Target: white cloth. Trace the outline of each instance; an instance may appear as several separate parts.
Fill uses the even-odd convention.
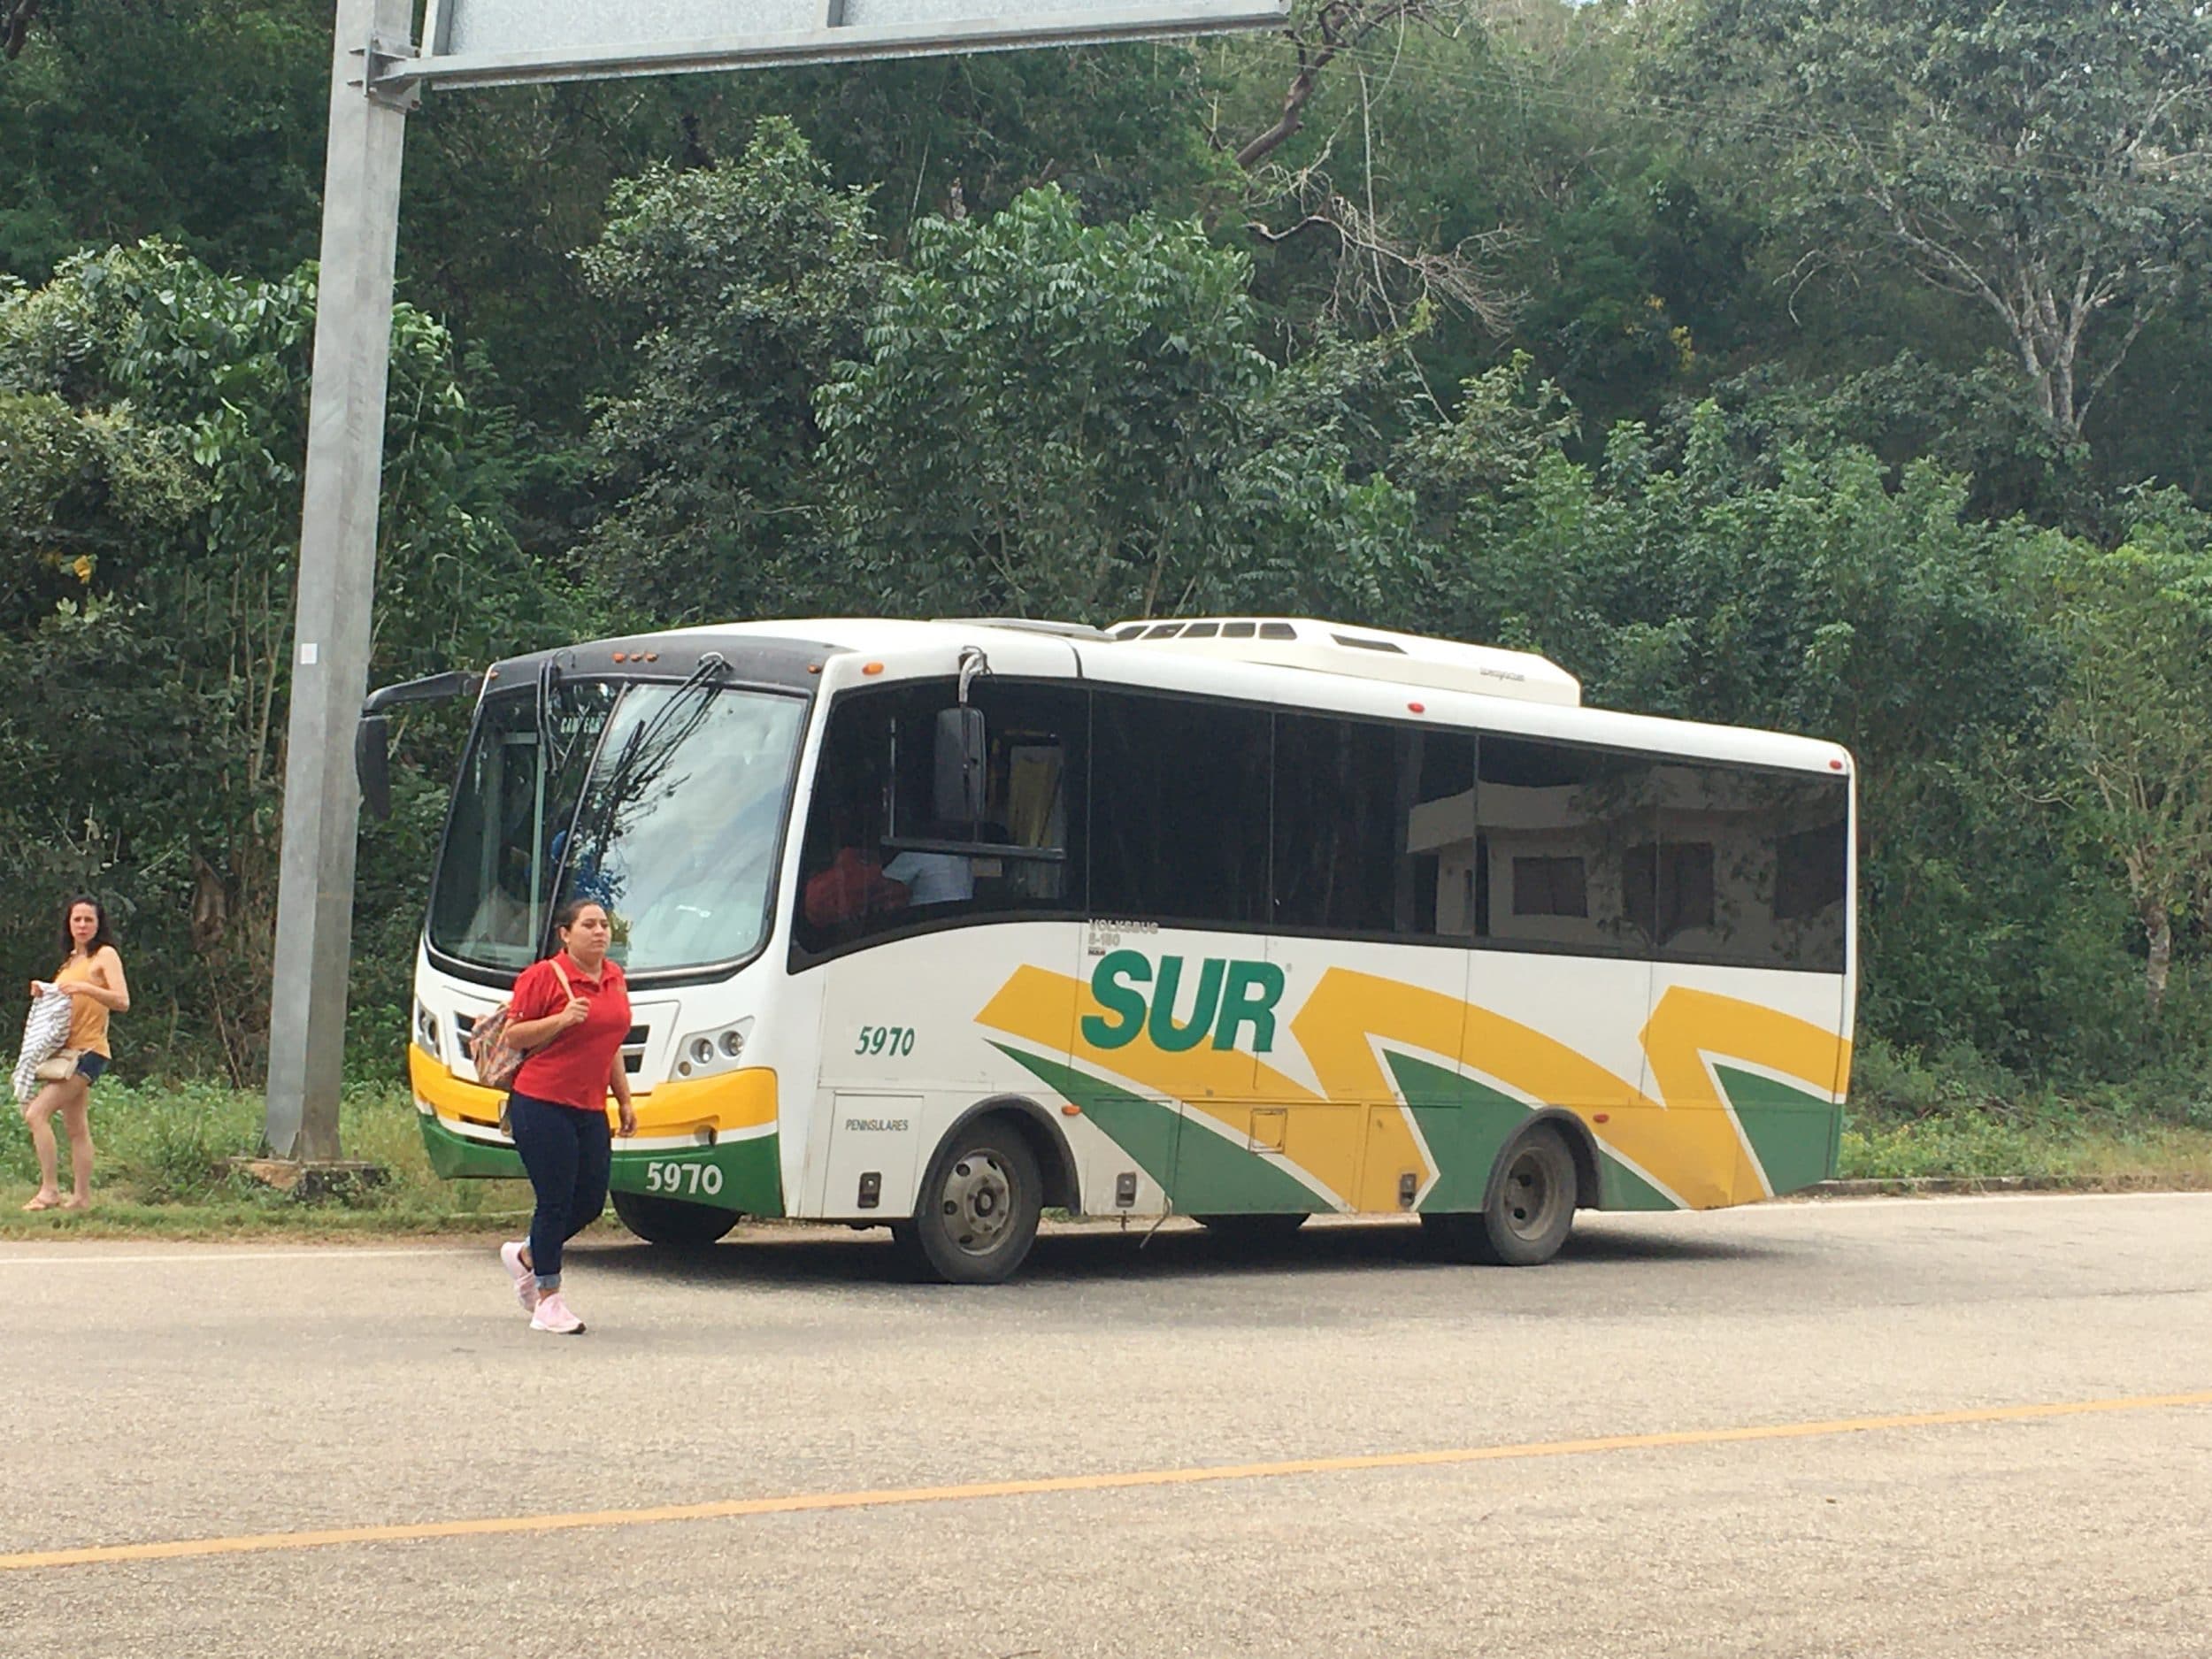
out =
[[[973,873],[970,859],[964,856],[905,851],[895,856],[882,872],[886,876],[910,887],[910,904],[919,905],[965,901],[973,897]]]
[[[40,981],[42,994],[32,1000],[26,1020],[19,1056],[11,1079],[17,1104],[27,1104],[40,1085],[35,1075],[37,1066],[65,1046],[74,1005],[73,997],[58,993],[50,983]]]

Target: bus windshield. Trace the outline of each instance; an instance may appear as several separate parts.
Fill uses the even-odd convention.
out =
[[[428,942],[442,954],[474,965],[506,970],[525,966],[544,949],[550,910],[565,897],[588,898],[606,906],[614,927],[611,954],[633,974],[703,966],[742,958],[758,949],[769,920],[776,860],[807,704],[800,697],[711,686],[564,681],[544,697],[526,688],[488,699],[459,778],[431,909]]]

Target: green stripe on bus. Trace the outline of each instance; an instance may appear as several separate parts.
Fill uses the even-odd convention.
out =
[[[1440,1168],[1439,1179],[1419,1206],[1424,1212],[1471,1211],[1481,1209],[1492,1168],[1506,1141],[1525,1119],[1531,1109],[1525,1103],[1486,1085],[1420,1059],[1385,1051],[1396,1084]],[[1625,1210],[1674,1210],[1677,1203],[1601,1148],[1596,1208]]]
[[[1527,1105],[1484,1084],[1433,1064],[1386,1049],[1385,1056],[1398,1090],[1419,1127],[1440,1175],[1419,1205],[1423,1212],[1473,1211],[1482,1208],[1491,1171],[1501,1148],[1530,1113]]]
[[[1825,1098],[1763,1076],[1716,1063],[1713,1071],[1764,1170],[1770,1187],[1777,1194],[1800,1189],[1827,1178],[1831,1171],[1839,1110]]]
[[[1673,1210],[1681,1207],[1601,1147],[1599,1165],[1599,1209],[1620,1210]]]
[[[493,1145],[456,1133],[433,1115],[419,1114],[425,1146],[434,1172],[442,1179],[526,1179],[518,1154],[510,1146]]]
[[[1171,1105],[1142,1097],[1053,1061],[995,1041],[998,1048],[1085,1113],[1168,1193],[1175,1209],[1181,1213],[1310,1213],[1325,1207],[1310,1189],[1265,1159],[1197,1123],[1189,1123]]]
[[[690,1199],[756,1216],[781,1216],[780,1159],[776,1135],[770,1134],[714,1145],[671,1149],[616,1149],[611,1160],[610,1184],[611,1190]],[[527,1179],[518,1155],[511,1146],[495,1145],[457,1133],[432,1115],[420,1115],[421,1132],[434,1171],[442,1179]],[[721,1174],[718,1187],[710,1194],[694,1183],[688,1171],[693,1165],[711,1167]],[[661,1171],[658,1186],[650,1171],[656,1166]]]
[[[776,1217],[783,1214],[778,1138],[771,1133],[713,1145],[678,1149],[616,1149],[610,1164],[610,1190],[703,1203],[753,1216]],[[706,1170],[719,1171],[719,1186],[710,1191]]]

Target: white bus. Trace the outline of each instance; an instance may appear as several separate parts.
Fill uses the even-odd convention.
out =
[[[418,964],[410,1072],[431,1158],[448,1178],[519,1175],[497,1096],[473,1078],[465,1038],[548,944],[550,911],[572,894],[607,905],[636,1011],[625,1051],[640,1122],[613,1153],[613,1205],[633,1232],[658,1243],[710,1243],[743,1215],[887,1225],[922,1271],[955,1282],[998,1282],[1019,1267],[1047,1208],[1279,1235],[1314,1214],[1416,1214],[1451,1253],[1518,1265],[1552,1257],[1580,1209],[1701,1209],[1769,1198],[1834,1173],[1854,1018],[1854,764],[1828,741],[1584,709],[1575,680],[1540,657],[1306,619],[1218,618],[1091,627],[1003,621],[807,620],[687,629],[522,656],[487,672],[449,811]],[[478,682],[452,676],[378,694],[371,708]]]

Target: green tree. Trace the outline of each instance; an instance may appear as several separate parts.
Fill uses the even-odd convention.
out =
[[[0,733],[0,839],[28,849],[41,890],[93,886],[126,918],[145,997],[133,1027],[150,1046],[215,1056],[241,1080],[258,1069],[273,919],[285,682],[315,288],[311,266],[274,283],[225,277],[162,243],[73,257],[49,284],[0,303],[0,428],[11,457],[51,456],[44,468],[0,467],[23,495],[0,591],[15,596],[0,619],[0,678],[12,690]],[[396,319],[380,540],[375,672],[395,678],[467,662],[579,627],[575,605],[524,562],[505,526],[503,434],[463,395],[442,330],[404,306]],[[4,949],[26,969],[45,952],[39,917],[12,915]],[[377,881],[373,839],[361,908],[373,923],[412,898]],[[368,982],[386,999],[408,971],[404,952],[396,962],[364,959]]]
[[[1230,479],[1247,453],[1251,401],[1271,371],[1255,342],[1247,258],[1210,246],[1196,225],[1149,219],[1085,227],[1071,197],[1051,189],[1031,192],[990,220],[929,220],[916,227],[909,265],[890,278],[866,332],[866,356],[841,368],[818,396],[836,561],[824,574],[839,603],[926,613],[985,609],[1088,619],[1202,606],[1222,591],[1233,532]]]
[[[1686,0],[1674,10],[1671,49],[1649,65],[1654,82],[1697,89],[1707,136],[1786,180],[1778,204],[1797,227],[1801,273],[1834,258],[1878,254],[1992,319],[2041,411],[2063,442],[2078,442],[2090,411],[2141,332],[2203,268],[2212,214],[2212,17],[2191,0]]]
[[[812,397],[839,357],[858,349],[862,319],[879,268],[860,193],[834,188],[795,128],[767,120],[738,162],[680,173],[657,166],[617,189],[611,223],[582,263],[593,292],[631,320],[638,332],[636,370],[630,387],[601,401],[592,436],[611,505],[586,538],[583,553],[609,591],[657,622],[752,616],[778,608],[795,580],[794,568],[821,540]]]
[[[319,210],[332,25],[329,8],[309,0],[11,0],[0,5],[0,269],[42,281],[65,258],[83,249],[161,235],[218,267],[274,279],[312,254]]]
[[[1895,473],[1856,445],[1747,447],[1710,403],[1655,434],[1632,424],[1617,427],[1594,467],[1566,453],[1572,411],[1524,363],[1481,379],[1466,391],[1468,419],[1412,440],[1401,469],[1420,485],[1433,578],[1401,601],[1424,631],[1535,649],[1578,673],[1590,704],[1805,733],[1846,742],[1860,760],[1864,1028],[1895,1041],[1938,1046],[1963,1040],[2008,1061],[2036,1065],[2078,1060],[2101,1041],[2101,987],[2116,941],[2105,940],[2086,979],[2064,977],[2081,959],[2055,948],[2093,908],[2093,894],[2075,887],[2059,828],[2023,806],[2016,780],[2023,753],[2039,754],[2062,664],[2021,595],[2047,536],[2022,526],[1986,526],[1966,517],[1967,482],[1923,462]]]
[[[2092,852],[2120,871],[2147,948],[2143,988],[2154,1015],[2166,999],[2177,930],[2201,918],[2212,893],[2212,522],[2169,499],[2141,520],[2126,543],[2109,552],[2079,541],[2061,547],[2047,582],[2047,621],[2068,651],[2070,671],[2051,721],[2060,798],[2070,806]]]

